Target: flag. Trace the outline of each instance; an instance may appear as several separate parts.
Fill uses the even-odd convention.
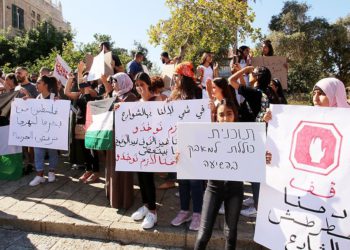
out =
[[[109,150],[113,149],[113,111],[108,111],[113,103],[114,98],[107,99],[96,101],[91,101],[87,103],[86,121],[85,128],[86,126],[85,141],[85,147],[90,149],[101,150]]]
[[[60,80],[63,85],[65,86],[68,79],[68,76],[71,71],[72,71],[71,69],[61,56],[57,55],[56,59],[55,64],[53,75],[54,76],[58,79],[56,80]]]
[[[8,145],[9,130],[9,126],[0,126],[0,142],[1,140],[0,147],[0,180],[14,180],[19,179],[22,175],[23,168],[22,157],[22,147]]]

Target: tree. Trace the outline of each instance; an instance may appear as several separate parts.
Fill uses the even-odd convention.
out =
[[[254,38],[260,35],[259,30],[253,28],[251,25],[254,19],[254,14],[249,12],[249,8],[246,1],[234,0],[166,0],[166,4],[170,9],[171,17],[167,20],[160,20],[156,25],[152,25],[148,32],[151,44],[156,45],[163,44],[163,49],[174,55],[178,55],[180,47],[186,51],[185,56],[185,60],[197,61],[204,51],[210,51],[220,56],[226,57],[228,49],[236,43],[237,32],[242,40],[250,34]]]
[[[326,19],[317,17],[312,19],[306,14],[310,7],[304,3],[299,3],[295,1],[287,1],[282,9],[280,14],[272,17],[269,26],[271,33],[266,37],[274,43],[275,54],[288,57],[288,80],[290,92],[309,92],[317,81],[324,77],[331,76],[335,76],[346,82],[350,79],[348,78],[349,72],[349,44],[350,32],[348,19],[343,19],[334,24],[329,24]]]
[[[9,32],[5,32],[4,34],[0,36],[0,47],[8,47],[8,50],[4,50],[4,54],[2,54],[0,61],[0,65],[4,65],[6,64],[11,67],[15,67],[19,65],[30,66],[37,58],[44,57],[48,56],[52,49],[62,51],[63,45],[64,43],[73,39],[73,35],[71,32],[59,31],[50,22],[46,22],[46,21],[41,23],[35,28],[23,32],[19,35],[15,36],[11,36]]]

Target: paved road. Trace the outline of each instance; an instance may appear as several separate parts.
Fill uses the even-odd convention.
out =
[[[55,236],[51,235],[47,235],[36,233],[30,233],[16,230],[12,230],[4,229],[0,228],[0,250],[12,250],[47,249],[54,250],[77,249],[87,249],[91,250],[95,249],[104,250],[113,250],[117,249],[128,250],[156,250],[160,249],[175,250],[180,250],[180,248],[163,248],[155,246],[135,245],[123,245],[117,242],[110,242],[101,240],[74,238]]]

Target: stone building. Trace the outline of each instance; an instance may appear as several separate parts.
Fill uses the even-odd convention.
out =
[[[61,2],[56,0],[55,1],[51,0],[0,0],[0,29],[6,29],[12,27],[13,32],[20,30],[28,30],[35,27],[42,21],[50,21],[58,30],[67,31],[70,29],[70,24],[63,19]]]

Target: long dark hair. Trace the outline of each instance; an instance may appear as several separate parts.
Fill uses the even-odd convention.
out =
[[[282,85],[280,81],[278,80],[280,79],[275,78],[273,79],[272,79],[271,83],[275,86],[277,90],[276,93],[272,90],[270,90],[274,93],[275,93],[277,100],[275,101],[279,102],[274,104],[287,104],[287,101],[284,95]]]
[[[48,90],[50,93],[54,93],[56,97],[58,94],[58,85],[57,87],[58,82],[56,78],[52,76],[48,76],[44,75],[42,76],[37,80],[40,81],[40,80],[44,82],[44,84],[48,85]]]
[[[234,116],[234,122],[237,122],[239,119],[238,112],[238,108],[232,100],[223,99],[216,108],[215,115],[215,121],[219,120],[217,118],[217,112],[220,106],[225,106],[233,110]]]
[[[222,92],[223,98],[234,103],[238,108],[239,106],[239,105],[236,98],[236,93],[234,89],[230,84],[229,86],[227,79],[225,78],[218,77],[213,80],[214,84],[219,88],[220,88]]]
[[[262,66],[258,66],[260,67],[255,68],[253,72],[253,74],[256,74],[256,76],[258,84],[257,88],[261,90],[261,91],[265,93],[266,92],[271,81],[271,74],[270,70],[266,67]]]
[[[182,78],[179,85],[175,88],[171,95],[171,99],[176,100],[180,99],[182,100],[197,99],[201,98],[201,89],[199,89],[196,85],[195,80],[191,77],[186,76],[182,75]]]
[[[148,86],[149,91],[153,93],[154,89],[153,85],[152,87],[152,82],[148,74],[144,72],[140,72],[136,74],[135,78],[135,82],[139,80],[140,81],[141,81],[145,82]]]
[[[263,43],[264,44],[268,47],[269,51],[267,55],[265,56],[273,56],[274,54],[274,50],[272,46],[272,44],[270,40],[267,40],[263,41]]]

